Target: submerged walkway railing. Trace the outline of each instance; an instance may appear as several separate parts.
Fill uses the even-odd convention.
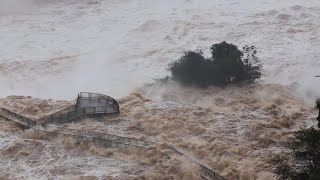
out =
[[[99,132],[82,130],[78,129],[67,128],[63,128],[58,126],[47,126],[46,128],[42,128],[37,130],[41,130],[54,133],[59,133],[70,134],[78,136],[91,137],[99,139],[107,140],[108,141],[112,141],[120,143],[132,145],[137,146],[146,147],[150,145],[157,144],[154,142],[148,141],[135,138],[131,137],[123,136],[112,134]]]
[[[177,154],[185,157],[193,162],[199,166],[199,174],[203,179],[214,180],[225,180],[227,179],[222,176],[221,176],[211,169],[199,162],[193,158],[192,158],[184,153],[183,153],[175,147],[171,145],[168,145],[168,148],[173,151]]]
[[[37,124],[36,123],[36,122],[28,118],[18,114],[6,109],[2,108],[0,108],[0,116],[2,116],[6,118],[14,121],[18,123],[27,127],[31,127]]]
[[[108,96],[96,93],[82,92],[78,94],[76,104],[49,115],[41,118],[35,121],[20,115],[9,110],[4,108],[0,108],[0,115],[10,119],[10,117],[16,117],[11,119],[25,126],[30,127],[37,125],[41,125],[46,126],[46,125],[55,123],[58,124],[65,123],[84,115],[101,114],[112,114],[120,112],[120,108],[116,100]]]
[[[41,118],[35,121],[6,109],[4,108],[0,108],[0,116],[18,123],[34,130],[38,134],[52,135],[52,134],[75,137],[79,142],[87,140],[95,144],[105,147],[126,148],[130,147],[145,148],[151,145],[156,145],[157,143],[130,137],[122,136],[112,134],[68,128],[63,128],[59,126],[52,126],[49,124],[60,124],[65,123],[84,115],[88,115],[111,114],[120,112],[120,108],[118,102],[109,96],[95,93],[83,92],[78,94],[76,104],[49,115]],[[183,156],[196,163],[199,167],[198,175],[204,179],[213,180],[226,180],[225,178],[217,174],[211,169],[183,153],[173,146],[167,145],[166,147],[176,155]],[[170,159],[172,156],[165,153]]]
[[[53,134],[57,135],[70,136],[76,138],[78,142],[80,142],[86,140],[100,146],[106,147],[125,148],[132,147],[145,148],[151,144],[148,142],[139,140],[139,139],[120,136],[108,134],[107,136],[103,133],[98,133],[99,134],[104,134],[104,136],[98,135],[97,134],[96,136],[97,132],[93,132],[74,129],[61,128],[53,130],[44,129],[38,128],[40,129],[36,128],[33,130],[38,134],[52,135]],[[130,139],[130,141],[126,141],[123,139]]]

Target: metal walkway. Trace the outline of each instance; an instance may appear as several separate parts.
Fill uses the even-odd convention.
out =
[[[0,116],[18,123],[23,126],[33,129],[38,135],[55,135],[70,136],[76,138],[77,142],[87,141],[103,147],[125,148],[129,147],[142,148],[146,148],[151,145],[155,145],[159,143],[153,142],[130,137],[114,135],[115,134],[102,133],[98,132],[81,130],[77,129],[63,128],[56,125],[59,124],[69,122],[83,115],[90,115],[109,114],[120,113],[120,108],[118,102],[109,96],[95,93],[83,92],[78,94],[76,104],[35,121],[23,116],[6,109],[0,107]],[[166,145],[163,154],[170,158],[174,156],[185,156],[191,163],[195,163],[198,167],[198,175],[202,178],[208,180],[226,180],[225,178],[217,174],[211,169],[186,155],[175,147],[170,145]]]
[[[94,93],[84,92],[78,93],[76,104],[69,107],[39,119],[35,121],[28,118],[20,115],[9,110],[8,109],[0,108],[0,115],[6,118],[14,121],[20,124],[30,128],[34,126],[39,125],[45,126],[49,124],[59,124],[69,122],[76,118],[84,115],[101,114],[109,114],[120,113],[120,109],[117,101],[110,97],[105,95]]]

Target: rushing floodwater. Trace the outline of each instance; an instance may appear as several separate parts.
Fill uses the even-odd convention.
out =
[[[77,1],[49,0],[27,0],[17,7],[13,5],[15,1],[3,0],[1,5],[0,12],[0,66],[1,72],[0,81],[1,87],[0,96],[4,97],[13,94],[19,94],[50,98],[73,98],[75,93],[82,91],[96,91],[119,97],[126,95],[134,89],[155,78],[164,76],[167,63],[178,58],[184,50],[190,50],[201,48],[208,52],[210,45],[224,40],[241,46],[246,44],[258,46],[259,55],[264,65],[264,79],[269,82],[286,84],[299,83],[299,90],[303,95],[313,97],[320,94],[314,91],[320,84],[319,79],[313,78],[319,68],[320,26],[320,4],[318,0],[303,1],[293,0],[283,1],[273,0],[247,1],[231,0],[226,1],[206,0],[189,1],[185,0],[155,1],[113,0],[85,0]]]
[[[319,96],[320,79],[315,78],[320,67],[320,1],[316,0],[303,1],[295,0],[280,1],[276,0],[245,1],[235,0],[222,1],[212,0],[173,0],[169,1],[131,0],[26,0],[21,3],[17,0],[5,0],[0,2],[0,98],[0,107],[5,107],[34,119],[44,116],[72,104],[72,102],[36,99],[43,98],[74,100],[78,91],[90,91],[103,93],[119,99],[121,110],[121,115],[96,119],[85,119],[65,126],[132,136],[160,142],[168,142],[173,144],[230,179],[275,179],[269,159],[284,150],[284,143],[292,137],[292,132],[302,127],[312,126],[316,111],[312,108],[315,97]],[[156,149],[151,149],[149,153],[123,152],[101,149],[89,146],[82,146],[85,150],[73,147],[72,139],[39,140],[31,134],[19,132],[14,124],[2,122],[0,133],[1,140],[0,147],[1,158],[0,171],[7,172],[2,177],[14,179],[81,178],[109,178],[113,177],[128,178],[141,177],[155,179],[172,177],[178,179],[194,179],[193,168],[179,160],[164,161],[157,153]],[[228,41],[240,46],[248,44],[257,46],[263,65],[263,78],[259,83],[245,87],[210,88],[205,90],[199,90],[192,88],[183,88],[172,82],[165,84],[152,83],[153,79],[167,75],[166,68],[168,63],[178,58],[186,50],[203,49],[208,55],[210,46],[221,41]],[[32,96],[37,98],[14,96],[4,98],[10,95]]]

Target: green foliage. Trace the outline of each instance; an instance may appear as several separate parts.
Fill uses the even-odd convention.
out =
[[[214,85],[223,86],[232,83],[247,81],[248,82],[252,82],[257,79],[261,77],[261,67],[259,64],[259,60],[256,56],[257,52],[254,46],[245,46],[241,52],[237,46],[224,42],[217,44],[213,44],[211,48],[211,58],[204,58],[202,50],[184,52],[186,53],[179,59],[170,64],[168,69],[171,73],[172,79],[185,85],[194,85],[202,87],[206,87],[210,85]]]
[[[320,109],[320,99],[317,99],[316,102],[316,107],[319,111]]]
[[[318,128],[320,128],[320,99],[317,99],[316,102],[316,107],[318,110],[318,117],[316,118],[318,121]]]
[[[320,131],[313,128],[302,130],[296,132],[294,141],[290,145],[291,152],[285,155],[274,160],[276,167],[275,173],[279,176],[280,179],[290,179],[294,180],[307,179],[309,180],[320,179]]]

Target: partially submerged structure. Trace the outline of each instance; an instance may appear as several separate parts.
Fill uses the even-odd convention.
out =
[[[111,114],[120,113],[120,108],[118,102],[114,99],[106,95],[95,93],[84,92],[80,92],[77,97],[76,104],[49,115],[41,118],[37,120],[32,120],[28,118],[13,112],[9,110],[4,108],[0,108],[0,115],[6,118],[14,121],[24,126],[29,128],[40,125],[42,126],[46,126],[50,124],[59,124],[69,122],[84,115],[101,114]]]
[[[86,115],[94,116],[108,114],[115,114],[120,113],[120,106],[116,100],[106,95],[96,93],[84,92],[80,92],[76,100],[76,104],[72,105],[67,108],[36,120],[31,119],[23,116],[4,108],[0,108],[0,116],[4,117],[5,119],[13,121],[21,125],[23,129],[26,128],[32,128],[38,135],[43,136],[55,134],[58,135],[69,136],[76,138],[77,142],[81,142],[88,141],[100,146],[106,147],[123,148],[131,147],[138,148],[146,148],[151,145],[161,144],[154,142],[131,137],[121,136],[105,133],[60,127],[59,124],[71,122],[80,117]],[[203,179],[210,180],[225,180],[225,178],[216,173],[211,169],[192,158],[183,153],[174,146],[166,144],[163,154],[169,158],[176,156],[182,156],[187,158],[190,162],[195,164],[198,168],[197,174]]]

